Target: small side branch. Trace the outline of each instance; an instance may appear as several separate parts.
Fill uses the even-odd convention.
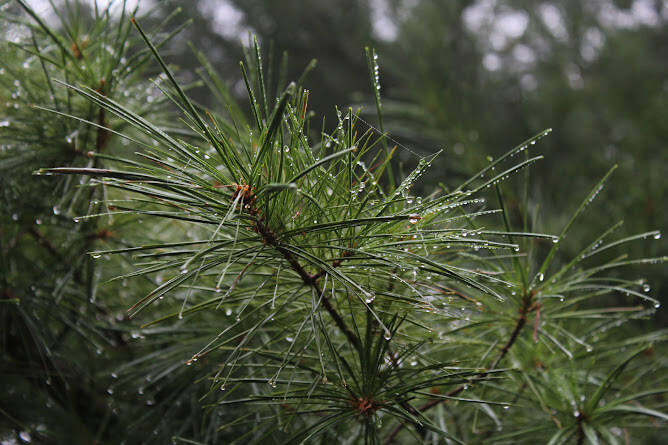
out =
[[[538,306],[533,302],[534,292],[526,292],[523,298],[522,305],[519,310],[519,315],[517,319],[513,330],[508,340],[502,348],[500,353],[490,365],[488,369],[492,370],[496,368],[501,361],[507,354],[516,341],[521,331],[526,324],[526,317],[528,313],[538,309]],[[417,409],[420,413],[424,413],[435,406],[448,400],[440,398],[428,401]],[[393,429],[386,439],[383,444],[387,445],[391,444],[398,433],[404,428],[404,424],[400,423]],[[447,397],[455,397],[469,386],[468,385],[461,385],[448,393]],[[484,375],[473,378],[471,383],[475,383],[486,379]]]

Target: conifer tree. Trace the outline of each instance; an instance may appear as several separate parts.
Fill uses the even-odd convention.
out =
[[[423,157],[390,139],[383,126],[378,54],[367,48],[370,89],[380,125],[369,125],[357,109],[338,110],[335,131],[312,137],[321,127],[309,111],[303,78],[284,83],[268,79],[256,40],[240,68],[251,108],[248,116],[236,102],[200,49],[192,49],[202,66],[199,81],[219,102],[218,109],[206,109],[191,98],[191,88],[165,60],[159,48],[172,36],[142,28],[142,18],[95,9],[89,23],[73,1],[60,16],[60,29],[54,29],[19,0],[27,16],[3,16],[26,32],[2,48],[3,121],[1,167],[3,184],[2,243],[2,440],[54,442],[73,440],[84,443],[410,443],[620,443],[660,436],[665,430],[663,341],[667,332],[616,329],[624,323],[649,317],[660,306],[644,281],[616,273],[631,265],[665,262],[666,257],[626,258],[627,244],[662,235],[656,230],[616,240],[617,223],[593,239],[579,240],[578,224],[616,168],[612,167],[584,196],[574,197],[573,214],[558,234],[528,229],[536,211],[528,203],[528,170],[543,158],[533,152],[550,129],[526,139],[453,188],[422,183],[418,197],[416,185],[442,151]],[[571,257],[559,250],[565,238],[578,238],[581,250]],[[525,199],[509,213],[508,189],[515,187]],[[405,173],[394,160],[401,150],[416,166]],[[141,75],[145,68],[160,73],[148,84]]]

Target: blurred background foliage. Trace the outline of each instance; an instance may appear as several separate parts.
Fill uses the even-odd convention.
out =
[[[139,0],[145,28],[161,28],[165,39],[161,52],[186,83],[197,80],[195,68],[200,66],[188,44],[203,51],[240,101],[247,100],[238,65],[248,47],[250,34],[256,35],[268,54],[268,77],[278,80],[285,65],[285,79],[298,79],[312,59],[319,61],[304,83],[311,92],[309,108],[314,111],[310,131],[315,133],[335,127],[335,107],[364,106],[362,117],[377,128],[364,47],[375,47],[379,54],[386,130],[395,141],[424,156],[444,147],[445,151],[424,182],[452,187],[523,139],[551,126],[555,130],[538,148],[547,159],[532,168],[532,217],[547,233],[558,233],[581,199],[613,163],[620,165],[578,232],[587,241],[623,218],[622,235],[667,228],[668,164],[668,0],[529,1],[525,0],[281,0]],[[72,232],[72,217],[90,212],[89,197],[59,194],[68,187],[34,177],[23,183],[8,180],[6,173],[28,173],[42,166],[89,165],[81,146],[101,135],[84,125],[21,127],[21,100],[34,104],[29,88],[15,86],[15,79],[44,86],[38,60],[24,66],[25,54],[12,44],[30,38],[29,28],[6,19],[24,14],[16,1],[2,1],[2,56],[0,99],[0,137],[6,140],[9,129],[25,140],[47,138],[65,141],[59,152],[36,152],[4,167],[0,180],[3,300],[21,299],[20,322],[2,311],[3,352],[12,354],[12,362],[3,362],[2,405],[4,425],[12,425],[16,434],[7,444],[33,440],[58,443],[54,437],[35,435],[34,425],[51,416],[49,428],[71,435],[72,443],[94,443],[113,436],[113,429],[130,425],[124,433],[128,443],[155,441],[164,444],[156,403],[171,407],[173,419],[182,409],[184,435],[225,440],[213,430],[215,410],[195,414],[188,408],[204,387],[174,387],[160,378],[173,370],[136,356],[125,377],[130,380],[135,373],[148,381],[139,390],[146,406],[106,404],[107,394],[138,391],[134,384],[123,385],[110,372],[125,343],[139,336],[133,323],[115,324],[135,297],[121,294],[113,307],[94,304],[97,284],[124,271],[99,271],[85,253],[97,248],[131,245],[136,233],[124,233],[122,221],[112,231],[101,222],[81,224]],[[41,105],[96,120],[98,111],[67,96],[56,84],[50,101]],[[644,266],[639,272],[652,285],[651,296],[665,303],[668,279],[661,268]],[[138,98],[136,111],[151,93],[134,79],[125,79],[134,89],[125,89],[123,82],[108,86],[109,97]],[[92,2],[83,2],[76,15],[89,18],[68,31],[74,41],[89,34],[96,13]],[[55,14],[62,2],[33,1],[27,2],[55,29],[62,31],[63,23]],[[628,256],[657,256],[666,251],[666,239],[636,244]],[[159,332],[143,345],[146,356],[170,343],[170,332]],[[170,346],[171,357],[187,359],[195,347],[180,337],[180,344]],[[101,74],[82,70],[80,78],[67,81],[98,88]],[[48,300],[33,297],[41,292],[65,296],[68,304],[38,307]],[[137,32],[129,31],[126,58],[141,57],[143,45],[132,46]],[[212,106],[210,95],[193,83],[191,91],[204,106]],[[417,160],[406,150],[398,150],[398,161],[408,168]],[[9,416],[8,406],[27,406],[20,401],[32,400],[33,409]],[[131,73],[147,79],[158,74],[151,64]],[[48,245],[53,234],[74,233],[59,246]],[[46,272],[56,269],[65,280],[51,283]],[[197,378],[197,371],[182,367],[177,371],[189,375],[182,382]],[[157,426],[152,433],[141,430],[146,418]],[[668,316],[660,310],[654,323],[665,325]],[[579,239],[569,239],[572,254],[581,248]],[[191,22],[173,38],[168,38],[187,18]],[[60,424],[52,418],[55,405],[63,414]],[[76,417],[90,422],[74,425],[67,423]],[[74,367],[62,357],[80,357]],[[36,271],[31,277],[21,273],[25,269]],[[23,67],[20,72],[9,72],[11,66]],[[2,145],[3,155],[12,149]]]

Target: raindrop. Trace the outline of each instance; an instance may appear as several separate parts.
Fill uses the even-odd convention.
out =
[[[91,257],[95,259],[97,259],[101,257],[101,254],[91,254]]]
[[[186,265],[185,264],[181,266],[180,269],[181,274],[185,274],[188,273],[188,270]]]
[[[643,283],[643,288],[642,286],[644,292],[649,292],[651,289],[650,285],[645,283],[644,285]]]
[[[390,339],[391,341],[392,336],[391,332],[388,330],[386,330],[384,336],[385,340],[389,341]]]
[[[31,441],[31,437],[29,433],[26,431],[21,431],[19,434],[20,439],[24,442],[29,442]],[[3,443],[5,443],[4,440]]]
[[[545,277],[543,273],[539,273],[537,276],[537,279],[542,282],[542,280],[543,282]]]
[[[504,405],[503,408],[504,410],[508,410],[509,408],[509,406],[508,405]]]
[[[111,377],[115,379],[119,378],[118,377],[118,376],[114,371],[112,374],[111,372]]]
[[[653,236],[653,238],[658,240],[659,239],[660,239],[662,235],[661,234],[660,232],[656,232]]]
[[[657,302],[654,303],[654,307],[657,309],[660,308],[661,304],[661,303],[657,301]]]
[[[286,337],[285,339],[286,341],[291,343],[294,342],[294,338],[290,337]]]
[[[418,214],[410,214],[409,217],[409,223],[413,224],[417,224],[418,222],[421,218]]]
[[[107,389],[107,393],[111,395],[114,392],[112,387],[110,387]]]

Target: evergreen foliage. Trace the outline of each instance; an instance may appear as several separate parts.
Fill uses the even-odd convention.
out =
[[[96,443],[495,443],[627,443],[634,440],[657,441],[666,433],[664,330],[624,330],[623,323],[648,319],[660,305],[645,281],[623,275],[629,266],[663,263],[668,257],[627,257],[628,245],[662,236],[658,230],[615,239],[618,222],[589,240],[578,236],[578,224],[614,171],[614,167],[572,204],[573,212],[558,233],[541,233],[535,207],[529,204],[530,169],[543,158],[533,150],[551,131],[546,129],[511,149],[456,186],[419,183],[441,152],[421,157],[384,134],[377,53],[367,49],[370,83],[380,125],[377,130],[360,117],[360,110],[338,110],[335,131],[326,133],[308,110],[309,92],[302,84],[312,64],[295,83],[269,78],[256,40],[240,68],[250,104],[249,115],[238,105],[201,50],[192,49],[202,66],[199,81],[219,103],[217,109],[202,107],[162,56],[160,48],[174,35],[142,28],[143,17],[94,9],[95,20],[87,23],[76,2],[68,2],[54,29],[20,0],[3,5],[3,25],[20,37],[2,46],[0,155],[2,279],[1,438],[8,441]],[[399,151],[417,166],[404,174],[396,160]],[[561,252],[565,238],[579,246],[575,255]],[[150,83],[143,79],[152,68],[160,72]],[[18,4],[28,15],[12,14]]]

